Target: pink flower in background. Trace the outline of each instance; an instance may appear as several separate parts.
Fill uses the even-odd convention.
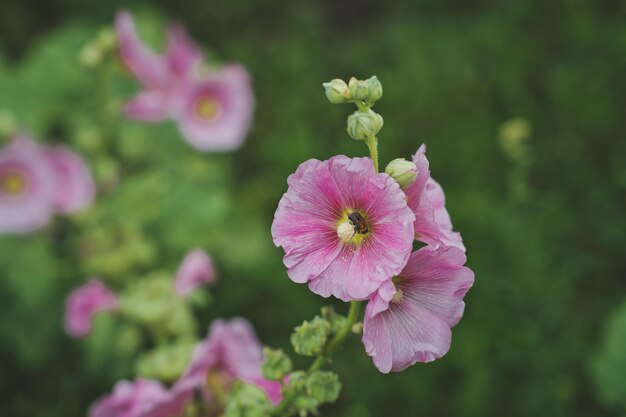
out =
[[[285,250],[284,263],[288,269],[288,275],[296,283],[308,283],[312,291],[325,297],[332,295],[345,301],[366,299],[386,281],[401,271],[411,253],[414,236],[412,225],[416,217],[407,205],[405,194],[388,174],[375,172],[372,160],[368,158],[350,158],[343,156],[336,156],[324,162],[312,159],[303,163],[288,179],[289,188],[280,201],[272,227],[272,235],[275,244]]]
[[[160,382],[144,379],[137,379],[133,382],[123,381],[118,382],[115,386],[112,393],[104,396],[91,406],[88,413],[88,417],[167,417],[175,415],[170,413],[171,409],[162,406],[170,396],[169,392]]]
[[[429,163],[425,155],[426,145],[421,145],[412,160],[417,166],[418,171],[416,180],[405,189],[408,204],[415,214],[414,226],[416,239],[433,246],[454,246],[466,251],[460,234],[453,231],[450,217],[445,207],[445,198],[444,193],[440,185],[430,177]]]
[[[206,339],[198,344],[194,350],[190,364],[183,375],[172,388],[175,397],[190,397],[195,390],[203,391],[205,398],[211,400],[211,383],[228,384],[235,379],[240,379],[245,382],[254,384],[265,391],[270,399],[274,404],[279,403],[282,397],[280,383],[266,380],[261,375],[261,365],[263,358],[262,347],[250,323],[243,319],[236,318],[229,321],[219,320],[214,321]],[[213,377],[209,379],[209,386],[207,386],[207,378],[209,374]]]
[[[177,292],[181,295],[188,295],[195,289],[201,285],[213,283],[215,280],[215,272],[212,260],[203,250],[195,249],[188,253],[183,260],[177,272],[174,285]]]
[[[157,54],[144,45],[138,35],[131,15],[127,12],[119,12],[116,18],[116,27],[121,58],[146,89],[125,105],[124,114],[129,118],[156,123],[170,118],[176,121],[185,140],[197,149],[205,151],[225,151],[237,149],[243,142],[250,127],[254,105],[254,98],[248,73],[242,66],[230,65],[218,70],[202,71],[203,54],[181,25],[172,25],[168,31],[168,45],[165,54]]]
[[[95,193],[95,186],[90,172],[84,161],[77,154],[65,147],[60,146],[46,148],[44,152],[54,171],[56,183],[56,189],[54,202],[56,211],[63,213],[71,213],[86,207],[93,201]]]
[[[48,160],[37,143],[24,136],[20,136],[11,141],[5,148],[0,151],[0,233],[10,233],[21,234],[33,231],[46,225],[55,211],[56,181]]]
[[[98,279],[92,278],[85,284],[71,292],[66,301],[66,308],[64,324],[65,329],[68,334],[74,337],[85,337],[91,332],[93,316],[97,313],[103,311],[110,311],[118,309],[118,302],[116,296]]]
[[[176,116],[182,134],[191,145],[200,150],[223,151],[234,150],[241,146],[247,134],[251,123],[254,105],[254,98],[248,74],[244,68],[238,65],[229,65],[216,72],[207,75],[195,82],[190,83],[182,90]]]
[[[464,252],[457,247],[441,247],[434,249],[427,246],[413,253],[403,271],[392,280],[385,282],[368,303],[364,317],[363,341],[367,354],[372,357],[375,365],[381,372],[400,371],[417,362],[430,362],[445,355],[449,349],[451,340],[451,328],[457,324],[464,312],[463,298],[474,282],[474,273],[464,265],[466,258]]]

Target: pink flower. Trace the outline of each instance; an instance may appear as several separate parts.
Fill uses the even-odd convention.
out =
[[[414,234],[411,225],[416,218],[407,204],[405,195],[394,180],[385,173],[376,173],[371,159],[336,156],[326,161],[310,160],[303,163],[288,179],[289,188],[280,201],[272,227],[273,242],[285,250],[284,263],[288,269],[288,275],[296,283],[308,283],[312,291],[325,297],[332,295],[345,301],[366,299],[386,281],[401,271],[411,253]]]
[[[445,355],[449,349],[451,340],[451,327],[457,324],[463,314],[464,308],[463,298],[474,282],[474,274],[470,269],[463,266],[466,260],[464,252],[457,247],[441,247],[434,249],[428,246],[420,249],[412,254],[407,264],[400,274],[392,280],[385,282],[368,303],[364,317],[363,340],[367,354],[372,357],[375,365],[381,372],[400,371],[417,362],[430,362]]]
[[[118,309],[118,302],[116,296],[99,280],[92,278],[87,283],[71,292],[66,301],[66,307],[64,327],[67,333],[74,337],[85,337],[91,332],[93,316],[97,313],[103,311],[110,311]]]
[[[163,385],[156,381],[141,379],[137,379],[133,382],[123,381],[118,382],[115,386],[112,393],[104,396],[91,406],[88,413],[89,417],[170,417],[178,413],[171,413],[172,409],[164,406],[171,395]]]
[[[195,347],[190,364],[183,375],[171,389],[177,398],[184,397],[190,398],[195,389],[203,392],[206,399],[211,397],[211,383],[225,384],[227,385],[235,379],[240,379],[245,382],[255,384],[265,391],[272,402],[276,404],[282,399],[280,383],[266,380],[262,377],[260,368],[263,358],[262,347],[256,336],[250,323],[243,319],[236,318],[229,321],[217,320],[212,324],[207,338]],[[209,385],[207,387],[207,378],[210,374]]]
[[[211,258],[202,250],[196,249],[191,251],[186,255],[181,264],[176,275],[174,284],[177,292],[181,295],[188,295],[196,288],[204,284],[209,284],[215,282],[215,272]]]
[[[442,188],[435,180],[430,177],[429,163],[425,155],[426,145],[421,145],[412,160],[417,166],[418,172],[415,181],[405,189],[409,207],[415,212],[414,226],[416,239],[433,246],[454,246],[466,251],[460,234],[452,231],[452,225],[450,217],[445,207],[445,197]]]
[[[60,146],[46,148],[44,152],[47,159],[51,163],[56,181],[56,189],[54,202],[56,211],[63,213],[72,213],[88,206],[93,200],[95,193],[95,186],[90,172],[83,160],[77,154],[65,147]]]
[[[176,117],[182,134],[191,145],[200,150],[225,151],[236,149],[242,145],[251,124],[254,105],[254,99],[248,74],[244,68],[238,65],[229,65],[216,72],[207,75],[196,82],[190,83],[182,91]]]
[[[50,163],[37,144],[29,138],[22,136],[14,139],[5,148],[0,151],[0,233],[15,233],[20,234],[30,232],[46,225],[54,213],[57,182]]]
[[[120,54],[124,62],[146,89],[125,105],[124,113],[128,118],[152,122],[162,121],[170,118],[176,120],[180,130],[186,141],[199,150],[225,151],[235,149],[241,146],[250,127],[254,105],[254,98],[248,74],[242,66],[230,65],[219,70],[202,74],[201,67],[203,56],[197,45],[191,40],[182,26],[173,24],[168,30],[168,46],[164,55],[157,54],[146,47],[138,36],[131,15],[124,11],[116,16],[116,25]]]

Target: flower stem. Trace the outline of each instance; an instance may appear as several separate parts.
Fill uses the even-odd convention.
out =
[[[368,147],[370,154],[371,159],[373,160],[375,171],[378,172],[378,151],[377,147],[378,143],[377,139],[375,135],[371,135],[366,139],[366,143]]]

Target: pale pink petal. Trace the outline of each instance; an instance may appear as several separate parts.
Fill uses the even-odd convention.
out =
[[[123,62],[133,73],[142,84],[150,89],[160,89],[169,84],[170,78],[168,64],[165,58],[161,55],[155,53],[143,44],[137,33],[131,13],[124,11],[116,14],[115,24],[118,40],[119,51]]]
[[[45,149],[45,155],[53,167],[56,181],[55,204],[55,209],[62,213],[71,213],[87,207],[93,201],[95,194],[95,186],[89,169],[82,158],[72,151],[64,147],[59,146]]]
[[[309,160],[302,164],[288,180],[289,189],[280,201],[272,227],[273,242],[285,250],[284,261],[291,279],[298,283],[308,282],[312,291],[325,297],[332,295],[345,301],[364,299],[370,295],[383,283],[401,270],[410,254],[413,240],[413,231],[411,227],[414,217],[406,202],[405,196],[395,181],[385,173],[376,174],[370,158],[348,158],[344,156],[336,156],[326,161]],[[358,210],[365,212],[372,234],[360,245],[344,244],[337,235],[337,225],[343,213]]]
[[[106,395],[101,398],[91,406],[88,413],[89,417],[170,417],[179,414],[182,410],[182,404],[173,404],[171,401],[171,395],[165,387],[157,381],[143,379],[139,378],[132,382],[126,381],[121,381],[116,384],[111,394]]]
[[[168,118],[170,114],[170,99],[167,94],[156,90],[147,90],[141,92],[125,104],[123,110],[124,115],[129,118],[149,122],[157,122],[162,121]]]
[[[86,337],[91,331],[93,318],[95,314],[99,312],[116,310],[119,306],[116,296],[98,279],[92,278],[87,283],[71,292],[66,301],[66,307],[64,325],[66,331],[70,336],[77,337]]]
[[[44,155],[43,148],[27,136],[19,136],[12,140],[4,149],[0,150],[0,233],[22,234],[31,232],[46,225],[54,212],[56,183],[54,177],[53,167]],[[15,183],[19,184],[17,189],[13,189],[17,185],[10,185]]]
[[[417,362],[430,362],[446,354],[450,346],[451,334],[450,328],[458,323],[463,313],[464,307],[463,298],[473,283],[474,277],[473,272],[468,268],[463,266],[466,260],[464,252],[456,247],[425,247],[413,253],[404,269],[395,280],[384,283],[367,305],[364,321],[363,340],[367,354],[373,357],[374,363],[381,372],[399,371]]]
[[[181,264],[176,275],[174,284],[177,292],[181,295],[189,295],[193,290],[202,285],[213,283],[215,280],[215,272],[212,260],[202,249],[196,249],[191,251],[186,255]]]
[[[183,136],[191,145],[200,150],[209,151],[229,151],[239,148],[244,141],[251,124],[254,105],[254,97],[248,75],[243,67],[236,65],[230,65],[215,73],[209,74],[199,81],[190,83],[180,89],[176,99],[178,112],[175,117]],[[209,100],[214,108],[214,114],[206,118],[199,113],[198,106],[204,100]]]
[[[168,46],[166,56],[170,70],[179,77],[184,79],[191,76],[195,76],[203,59],[203,55],[200,49],[190,37],[184,27],[179,24],[173,24],[168,31]]]

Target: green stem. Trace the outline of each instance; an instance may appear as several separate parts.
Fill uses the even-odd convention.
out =
[[[346,322],[343,327],[339,330],[327,345],[322,354],[319,355],[309,368],[308,373],[314,372],[320,369],[327,361],[331,359],[333,353],[342,343],[358,319],[360,310],[360,301],[351,301],[349,310]],[[283,398],[283,401],[273,410],[273,415],[288,417],[291,415],[289,408],[295,399],[296,398],[293,394]]]
[[[368,147],[370,154],[370,156],[374,163],[374,167],[376,172],[380,171],[379,170],[378,165],[378,148],[377,150],[378,143],[377,139],[375,135],[371,135],[366,139],[366,143]]]

